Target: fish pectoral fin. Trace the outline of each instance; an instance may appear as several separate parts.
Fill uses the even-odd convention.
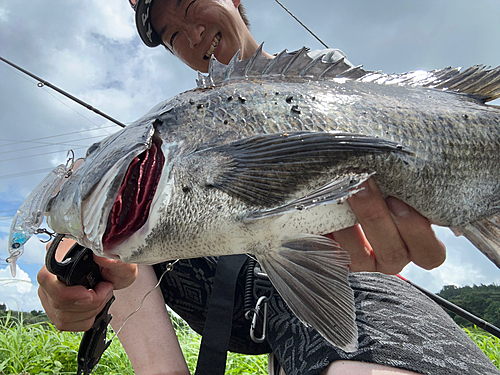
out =
[[[266,272],[273,285],[296,316],[306,325],[314,328],[330,343],[348,352],[357,350],[358,333],[355,318],[354,293],[349,284],[348,275],[348,266],[350,258],[347,252],[339,247],[333,240],[323,236],[301,234],[294,238],[284,240],[280,249],[257,255],[257,259]]]
[[[455,233],[462,234],[499,268],[500,268],[500,215],[494,215],[494,216],[473,222],[465,226],[464,228],[454,229]]]
[[[207,175],[207,185],[220,189],[250,204],[265,207],[275,207],[288,201],[294,192],[302,188],[315,178],[324,178],[324,173],[331,173],[333,167],[354,162],[352,158],[382,152],[412,154],[407,149],[395,142],[382,138],[350,133],[300,132],[263,134],[197,152],[198,160],[218,160],[217,168],[211,168],[211,173]]]
[[[351,196],[355,194],[361,190],[360,185],[373,175],[373,173],[349,173],[349,174],[337,176],[334,180],[311,192],[304,196],[276,208],[260,211],[252,212],[243,218],[243,222],[249,222],[296,211],[303,211],[320,205],[333,204],[337,204],[341,203]]]

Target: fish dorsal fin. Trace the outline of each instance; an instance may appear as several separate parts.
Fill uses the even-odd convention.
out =
[[[262,43],[250,59],[239,60],[240,51],[237,52],[228,65],[221,64],[212,54],[210,62],[208,75],[199,74],[197,81],[198,88],[207,88],[235,80],[263,77],[272,77],[276,79],[293,79],[326,80],[337,78],[343,78],[365,82],[373,82],[378,84],[423,87],[468,94],[483,102],[491,101],[500,97],[500,67],[492,69],[483,65],[476,65],[464,70],[448,67],[443,69],[430,71],[415,71],[398,74],[386,74],[379,72],[366,71],[360,66],[353,67],[342,59],[335,62],[324,62],[321,55],[313,59],[308,54],[309,49],[305,47],[293,52],[283,51],[279,53],[272,59],[267,58],[262,52],[263,45]]]
[[[336,78],[341,77],[355,79],[359,78],[368,73],[360,66],[353,68],[342,59],[334,63],[322,61],[322,56],[312,59],[308,54],[309,48],[303,47],[299,50],[292,52],[284,50],[279,53],[272,59],[265,57],[262,52],[263,45],[262,43],[250,59],[239,60],[240,51],[234,56],[228,65],[218,62],[216,58],[212,56],[209,65],[209,70],[208,75],[198,74],[197,85],[198,88],[209,88],[230,81],[235,80],[269,76],[274,77],[316,79],[315,80]]]
[[[422,70],[399,74],[385,74],[378,72],[371,72],[358,79],[364,82],[373,82],[390,85],[395,84],[405,86],[417,86],[437,89],[445,91],[452,91],[467,94],[474,96],[483,102],[494,100],[500,97],[500,67],[492,69],[483,65],[475,65],[462,71],[461,68],[454,68],[448,67],[440,70],[426,71]]]

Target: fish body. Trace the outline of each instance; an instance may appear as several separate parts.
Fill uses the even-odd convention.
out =
[[[294,53],[281,53],[273,60],[267,60],[257,52],[250,60],[240,61],[235,58],[227,67],[212,60],[209,77],[200,76],[197,88],[161,103],[132,125],[90,148],[83,164],[64,184],[47,209],[49,226],[58,233],[67,233],[97,254],[137,263],[154,263],[171,259],[246,253],[255,255],[284,299],[299,318],[315,328],[332,343],[349,351],[355,349],[357,340],[352,292],[347,281],[349,257],[336,243],[322,235],[354,225],[356,220],[345,199],[358,192],[360,184],[373,175],[382,194],[403,200],[435,224],[448,226],[465,235],[499,267],[498,220],[500,192],[500,108],[484,104],[500,95],[500,70],[476,66],[461,73],[456,69],[388,75],[351,68],[342,61],[332,64],[310,59],[304,49]]]

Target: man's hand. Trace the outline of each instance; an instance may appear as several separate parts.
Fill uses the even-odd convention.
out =
[[[118,261],[94,256],[94,260],[101,266],[101,274],[106,281],[98,283],[94,290],[79,286],[68,286],[59,280],[43,266],[36,277],[39,284],[38,295],[48,316],[58,329],[64,331],[86,331],[93,325],[95,317],[104,307],[113,294],[113,290],[125,288],[133,283],[137,275],[137,266],[133,264],[128,264]],[[56,255],[59,262],[74,242],[66,239],[58,247]]]
[[[391,197],[384,200],[377,187],[374,180],[370,179],[361,186],[365,188],[348,200],[361,225],[359,225],[333,233],[335,239],[351,256],[351,263],[350,270],[355,271],[375,271],[390,274],[398,274],[410,261],[425,269],[432,269],[442,264],[446,257],[446,247],[436,236],[428,220],[403,202],[395,198]]]

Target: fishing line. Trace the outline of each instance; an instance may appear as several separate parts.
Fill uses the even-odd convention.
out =
[[[44,142],[40,142],[32,141],[32,143],[39,143],[43,145],[32,147],[28,147],[26,148],[0,152],[0,155],[6,154],[10,154],[15,152],[19,152],[23,151],[30,150],[52,146],[67,146],[72,148],[75,147],[85,147],[86,145],[71,143],[72,142],[78,142],[90,140],[96,138],[102,138],[107,136],[105,135],[97,135],[99,136],[88,137],[84,139],[76,139],[70,140],[63,142],[54,143]]]
[[[33,139],[27,140],[20,140],[4,139],[0,139],[0,142],[12,142],[6,144],[0,145],[0,148],[12,145],[16,145],[16,146],[20,143],[36,143],[49,144],[51,143],[41,142],[39,141],[41,140],[53,138],[76,134],[97,130],[102,130],[114,127],[114,125],[111,125],[102,127],[99,126],[95,128],[86,129],[78,131],[57,134],[44,137],[38,137]],[[62,143],[56,143],[59,145]]]
[[[178,259],[173,262],[167,264],[165,271],[163,272],[156,285],[143,296],[139,305],[136,310],[129,314],[120,327],[114,334],[110,340],[110,342],[117,336],[129,319],[139,311],[148,295],[154,291],[160,284],[164,276],[167,273],[173,270],[174,265],[180,260]]]
[[[39,154],[35,154],[26,156],[0,160],[0,162],[13,161],[26,158],[43,156],[53,154],[67,152],[67,149],[64,150],[63,150],[48,152]],[[84,149],[88,149],[89,146],[82,146],[78,147],[72,147],[73,150]]]
[[[76,113],[96,126],[100,126],[99,125],[81,113],[77,111],[73,108],[68,105],[44,88],[41,89],[65,106]],[[110,134],[109,132],[108,134]]]
[[[291,16],[303,27],[315,38],[326,48],[330,48],[317,36],[304,24],[290,11],[278,0],[274,0]]]
[[[0,217],[0,221],[5,221],[9,220],[12,221],[12,220],[15,215],[10,216]]]
[[[33,174],[43,173],[47,173],[53,170],[55,168],[51,167],[53,168],[48,168],[37,170],[30,171],[14,174],[0,176],[0,180],[17,177],[20,177]]]
[[[29,76],[38,81],[37,86],[41,88],[46,86],[56,91],[79,104],[99,115],[116,124],[124,128],[126,125],[106,114],[100,111],[89,104],[84,102],[76,97],[57,87],[26,70],[4,58],[0,56],[0,60]]]

